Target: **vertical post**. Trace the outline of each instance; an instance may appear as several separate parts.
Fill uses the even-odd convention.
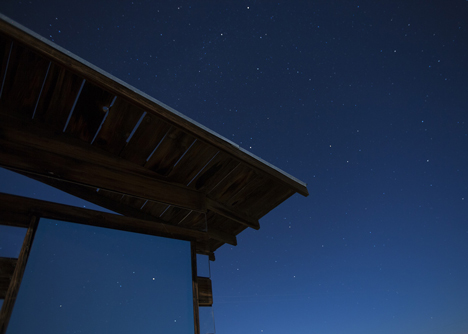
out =
[[[26,233],[12,279],[11,280],[1,311],[0,316],[0,334],[5,334],[13,309],[20,286],[34,237],[38,224],[38,217],[32,215],[30,222],[29,227]]]
[[[199,310],[198,289],[197,259],[196,252],[196,242],[191,240],[191,251],[192,273],[192,279],[193,301],[194,323],[195,334],[200,334]]]

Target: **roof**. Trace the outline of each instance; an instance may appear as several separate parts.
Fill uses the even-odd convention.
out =
[[[224,243],[237,245],[236,236],[248,227],[259,229],[259,219],[295,193],[308,196],[306,184],[259,158],[235,144],[182,114],[0,14],[0,78],[2,85],[0,91],[0,165],[126,216],[205,231],[209,238],[196,247],[199,253],[211,254]]]

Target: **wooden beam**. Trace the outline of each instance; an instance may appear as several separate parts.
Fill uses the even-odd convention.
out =
[[[225,243],[235,246],[237,245],[237,240],[236,235],[232,234],[231,234],[210,228],[206,233],[212,239]]]
[[[76,196],[125,216],[136,218],[144,220],[157,222],[163,224],[169,224],[161,218],[142,212],[142,211],[121,203],[102,196],[99,196],[97,192],[89,188],[74,184],[67,183],[59,180],[51,179],[46,177],[33,175],[26,173],[20,173],[22,174],[66,192],[74,196]],[[221,231],[215,230],[211,228],[207,233],[210,238],[233,245],[237,245],[237,241],[235,236]],[[214,259],[214,252],[199,251],[198,253],[208,255]],[[15,218],[17,216],[23,218],[28,216],[25,215],[15,214]],[[18,223],[19,224],[14,226],[25,226]],[[0,218],[4,213],[0,212]],[[13,225],[11,222],[7,225]],[[8,216],[12,216],[11,212]],[[197,246],[201,244],[198,242]]]
[[[186,208],[202,213],[207,208],[216,213],[243,225],[258,230],[260,226],[258,220],[246,215],[241,212],[235,211],[195,190],[163,181],[160,176],[145,168],[119,158],[111,156],[100,150],[69,137],[64,134],[58,135],[46,129],[40,128],[38,124],[31,124],[0,112],[0,165],[14,170],[64,191],[102,206],[119,213],[142,219],[152,219],[139,210],[115,202],[101,196],[89,187],[102,188],[120,193]]]
[[[62,180],[70,181],[78,184],[101,188],[141,198],[169,204],[200,212],[206,212],[205,194],[186,187],[162,181],[159,175],[145,168],[99,150],[79,140],[75,140],[63,134],[57,134],[25,121],[0,113],[0,165],[4,167]]]
[[[158,221],[158,222],[167,223],[155,216],[145,213],[140,210],[102,196],[93,189],[76,184],[69,183],[48,177],[32,174],[25,172],[21,172],[19,173],[31,178],[54,187],[70,194],[86,200],[95,204],[123,215],[145,220]],[[242,214],[243,213],[233,211],[213,200],[207,198],[207,209],[208,209],[227,218],[235,221],[245,226],[258,230],[260,227],[258,220],[252,218]],[[231,245],[234,242],[234,238],[225,236],[220,240],[226,240],[227,237]],[[219,237],[220,233],[215,235]]]
[[[27,232],[21,249],[20,254],[15,267],[14,273],[12,278],[7,292],[5,298],[0,314],[0,334],[5,334],[7,329],[8,324],[10,319],[19,289],[24,272],[26,267],[27,260],[29,255],[33,240],[38,224],[38,219],[34,215],[31,219],[30,225]]]
[[[30,214],[29,214],[25,212],[13,212],[9,210],[0,210],[0,225],[12,226],[19,227],[27,228],[29,227],[30,219]]]
[[[192,275],[192,284],[193,302],[194,334],[200,334],[199,308],[198,307],[199,303],[198,298],[199,298],[198,287],[197,265],[196,248],[196,243],[191,241],[191,253]]]
[[[87,225],[109,228],[145,234],[154,235],[187,240],[206,240],[209,238],[207,233],[167,224],[133,218],[92,210],[23,197],[0,193],[0,212],[4,211],[19,212],[27,212],[42,217],[79,223]]]
[[[0,257],[0,299],[5,299],[11,280],[13,276],[15,267],[17,262],[17,258],[10,258]]]
[[[241,148],[236,144],[183,115],[177,111],[111,75],[24,27],[5,16],[0,14],[0,30],[13,39],[27,46],[37,53],[51,61],[60,65],[114,94],[124,98],[143,110],[162,118],[168,122],[184,129],[185,131],[244,162],[253,168],[271,175],[280,181],[286,184],[304,196],[309,196],[306,184],[249,152]]]
[[[260,225],[258,220],[248,216],[238,211],[234,211],[230,209],[224,205],[211,199],[212,198],[207,197],[206,200],[207,205],[207,209],[212,211],[227,218],[237,222],[245,226],[258,230],[260,229]]]
[[[212,286],[211,279],[206,277],[201,277],[199,276],[197,280],[198,280],[198,302],[199,306],[212,306],[213,302]]]
[[[25,172],[19,172],[20,174],[48,185],[72,195],[78,197],[102,207],[125,216],[135,218],[163,223],[167,223],[158,217],[145,213],[138,209],[134,208],[122,203],[100,195],[96,188],[93,188],[72,183],[61,180]]]

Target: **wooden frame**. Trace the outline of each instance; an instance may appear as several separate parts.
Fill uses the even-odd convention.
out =
[[[206,283],[206,278],[198,278],[197,273],[197,241],[208,239],[206,233],[160,223],[147,221],[81,208],[17,196],[0,193],[0,225],[28,227],[18,260],[0,258],[0,271],[10,273],[12,277],[5,295],[5,299],[0,315],[0,334],[5,334],[24,272],[29,254],[40,218],[49,218],[87,225],[121,230],[125,231],[190,241],[191,242],[192,284],[194,321],[194,334],[200,334],[199,314],[198,307],[206,305],[206,296],[211,295],[211,284],[208,288],[205,283],[200,291],[198,287],[198,279]],[[205,301],[200,304],[201,299]]]
[[[21,282],[26,266],[27,261],[33,241],[34,237],[38,224],[38,217],[32,215],[30,222],[21,250],[19,257],[17,261],[11,282],[6,294],[4,302],[0,312],[0,334],[5,334],[7,329],[8,324],[19,289]]]
[[[308,195],[306,184],[173,109],[4,16],[0,15],[0,166],[11,170],[123,215],[121,216],[0,193],[0,223],[29,228],[19,261],[0,259],[0,280],[14,273],[14,280],[7,293],[8,301],[4,309],[11,309],[33,237],[38,217],[43,217],[102,227],[191,241],[192,281],[195,333],[199,333],[198,305],[212,305],[211,279],[197,277],[196,253],[207,255],[214,261],[214,252],[225,243],[237,245],[237,235],[247,228],[260,229],[259,219],[294,194]]]
[[[0,127],[0,166],[4,167],[126,216],[197,229],[206,221],[208,239],[203,241],[203,248],[211,254],[225,243],[237,245],[236,236],[247,228],[260,229],[259,219],[296,192],[306,196],[308,192],[305,184],[182,114],[0,14]]]

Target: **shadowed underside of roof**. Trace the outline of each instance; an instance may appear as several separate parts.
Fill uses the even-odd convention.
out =
[[[259,229],[259,219],[296,192],[308,196],[305,184],[183,115],[21,26],[0,14],[0,165],[126,216],[193,229],[206,231],[209,238],[197,245],[199,253],[211,254],[224,243],[237,244],[236,235],[248,227]]]

